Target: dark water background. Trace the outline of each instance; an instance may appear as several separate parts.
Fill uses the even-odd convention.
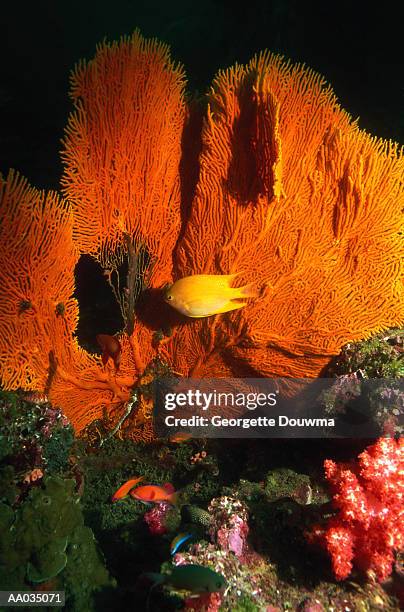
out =
[[[379,136],[404,143],[404,62],[401,2],[384,2],[372,9],[369,2],[279,0],[238,2],[227,0],[205,0],[199,3],[182,0],[168,2],[145,0],[21,0],[2,0],[0,10],[0,171],[4,173],[11,167],[18,169],[36,186],[42,188],[57,188],[61,169],[58,153],[67,115],[71,107],[67,93],[69,71],[81,57],[92,58],[96,44],[106,37],[109,41],[131,33],[137,26],[146,37],[154,36],[172,45],[172,56],[185,64],[190,89],[205,90],[218,69],[232,65],[235,61],[246,62],[259,50],[267,48],[308,65],[325,76],[332,85],[343,107],[355,117],[360,116],[360,126]]]

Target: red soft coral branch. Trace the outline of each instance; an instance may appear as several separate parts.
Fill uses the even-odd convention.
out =
[[[339,513],[331,519],[326,526],[316,526],[308,536],[309,541],[318,543],[325,548],[331,557],[334,574],[338,580],[346,578],[351,572],[353,565],[364,572],[373,573],[381,582],[391,574],[395,552],[404,548],[404,439],[395,439],[382,438],[359,455],[357,463],[351,466],[336,463],[331,460],[325,460],[325,474],[333,494],[333,504]]]

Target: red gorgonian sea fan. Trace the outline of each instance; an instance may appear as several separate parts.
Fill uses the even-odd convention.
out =
[[[317,543],[327,551],[331,557],[333,571],[338,581],[347,578],[354,566],[363,571],[376,576],[379,581],[383,581],[391,574],[395,553],[404,550],[404,439],[382,438],[359,455],[356,465],[337,464],[331,460],[326,460],[324,465],[326,476],[333,494],[333,505],[339,511],[325,526],[317,525],[307,536],[310,542]]]

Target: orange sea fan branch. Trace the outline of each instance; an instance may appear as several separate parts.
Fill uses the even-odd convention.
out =
[[[397,145],[373,138],[360,130],[340,108],[330,87],[314,72],[265,52],[252,60],[249,65],[220,72],[210,92],[208,113],[203,128],[200,176],[193,205],[184,234],[176,253],[179,276],[197,272],[220,273],[244,271],[239,283],[255,281],[262,295],[239,313],[221,316],[219,322],[203,321],[199,332],[202,344],[197,359],[197,369],[214,350],[222,350],[236,368],[266,376],[315,376],[345,342],[365,337],[386,327],[399,324],[404,320],[404,299],[402,283],[404,180],[402,151]],[[222,335],[235,333],[226,323],[241,316],[244,323],[244,339],[240,337],[225,350]],[[213,349],[208,335],[210,330],[215,337]]]
[[[181,137],[186,114],[184,98],[185,79],[183,69],[171,61],[168,46],[153,40],[146,40],[137,31],[131,36],[110,44],[104,43],[98,46],[95,58],[89,62],[81,62],[72,74],[71,94],[76,108],[69,118],[62,155],[65,167],[62,183],[65,193],[72,202],[75,217],[74,234],[80,250],[94,255],[108,268],[120,261],[125,250],[124,236],[128,235],[134,243],[144,244],[151,261],[157,260],[160,264],[152,270],[152,284],[171,279],[171,254],[180,229],[180,194],[179,167],[181,152]]]
[[[72,237],[73,218],[68,205],[54,193],[43,193],[29,186],[27,181],[11,170],[8,177],[0,182],[0,238],[2,245],[0,256],[0,279],[2,287],[2,299],[0,303],[0,372],[3,388],[45,391],[51,401],[62,408],[79,433],[91,420],[101,418],[116,405],[124,405],[128,400],[132,389],[145,367],[140,355],[146,360],[152,358],[151,332],[135,334],[129,342],[125,337],[122,341],[123,351],[121,372],[102,368],[100,358],[89,354],[80,347],[74,335],[78,319],[78,304],[72,296],[74,289],[74,271],[79,255]],[[145,349],[140,348],[138,341],[143,342]]]
[[[0,239],[2,246],[0,250],[0,283],[2,287],[2,298],[0,302],[0,376],[5,389],[43,390],[46,384],[50,363],[49,354],[58,354],[70,340],[77,323],[78,315],[77,301],[72,297],[74,289],[74,268],[78,259],[78,252],[72,241],[72,215],[66,202],[53,192],[45,193],[32,188],[24,178],[11,170],[6,179],[0,179]]]
[[[151,332],[138,326],[131,339],[124,333],[120,338],[122,353],[119,373],[111,366],[102,367],[100,358],[89,354],[78,346],[74,340],[69,350],[65,351],[58,360],[52,391],[52,399],[62,405],[67,415],[71,420],[78,432],[82,431],[88,424],[97,419],[117,420],[120,414],[131,397],[134,388],[140,383],[141,375],[145,369],[143,364],[137,361],[141,353],[144,360],[144,364],[148,364],[157,353],[152,347]]]

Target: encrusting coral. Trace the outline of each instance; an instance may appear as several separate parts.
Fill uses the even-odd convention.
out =
[[[71,208],[55,195],[40,194],[12,175],[2,184],[2,243],[6,245],[0,268],[5,299],[0,314],[1,379],[5,388],[46,389],[51,400],[62,407],[77,431],[104,415],[113,423],[136,408],[120,429],[133,439],[150,439],[152,402],[144,390],[161,369],[187,376],[260,376],[315,377],[343,345],[404,321],[402,274],[403,242],[404,160],[398,145],[369,136],[340,108],[330,87],[315,72],[264,51],[249,63],[219,73],[209,93],[197,171],[181,158],[186,148],[184,134],[192,119],[185,102],[183,69],[171,63],[167,46],[135,34],[116,43],[100,45],[92,62],[79,64],[72,76],[72,96],[76,107],[69,119],[62,153],[65,169],[61,185]],[[75,337],[77,305],[73,298],[74,267],[81,252],[98,259],[121,307],[126,329],[120,334],[122,356],[119,372],[80,348]],[[239,284],[254,283],[261,296],[240,311],[190,322],[177,318],[171,335],[160,332],[172,322],[157,294],[164,284],[190,274],[226,274],[240,272]],[[142,293],[151,323],[136,317],[136,301]],[[119,267],[126,260],[128,268],[126,288],[119,285]],[[24,213],[27,218],[35,211],[33,222],[23,226]]]

